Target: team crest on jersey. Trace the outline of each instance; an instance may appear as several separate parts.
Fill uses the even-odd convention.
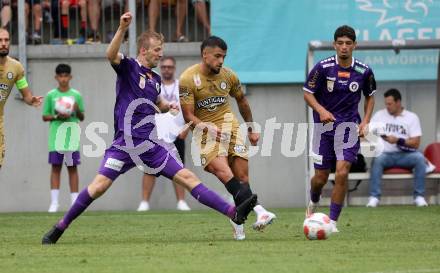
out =
[[[199,87],[200,87],[202,83],[200,77],[200,75],[199,74],[195,74],[193,77],[193,80],[196,86]]]
[[[201,156],[201,162],[202,166],[206,165],[206,160],[207,162],[206,157],[202,156]]]
[[[223,82],[223,80],[220,84],[220,88],[224,90],[228,87],[227,86],[226,82]]]
[[[212,96],[214,97],[209,97],[200,101],[197,102],[197,107],[198,109],[203,108],[211,112],[216,110],[218,106],[219,106],[225,103],[226,101],[226,97],[220,96]]]
[[[354,81],[355,82],[351,82],[349,85],[349,90],[352,92],[356,92],[359,88],[359,83]]]
[[[327,90],[330,92],[332,92],[334,88],[334,83],[336,82],[332,80],[328,80],[327,78]]]
[[[139,87],[142,89],[144,89],[146,84],[146,81],[145,76],[141,75],[140,74],[139,83]]]
[[[13,80],[13,76],[14,76],[12,72],[8,72],[7,75],[7,79],[11,80],[12,78]]]

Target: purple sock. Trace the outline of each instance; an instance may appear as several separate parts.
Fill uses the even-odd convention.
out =
[[[231,218],[235,217],[235,207],[229,204],[225,201],[215,192],[211,190],[205,186],[201,183],[195,187],[191,191],[191,195],[201,203]]]
[[[342,209],[343,205],[338,204],[331,202],[330,207],[330,219],[336,221],[337,221]]]
[[[321,200],[320,199],[321,192],[314,192],[311,190],[310,189],[310,194],[311,200],[313,203],[317,203]]]
[[[75,219],[91,204],[94,199],[90,196],[86,186],[81,192],[78,196],[76,200],[69,210],[59,222],[58,221],[57,227],[62,230],[64,230],[69,226],[71,222]]]

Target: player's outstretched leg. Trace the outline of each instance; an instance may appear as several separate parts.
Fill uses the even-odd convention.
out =
[[[189,192],[190,190],[191,195],[201,203],[227,216],[237,224],[242,224],[246,220],[248,215],[252,209],[255,204],[257,197],[256,195],[252,195],[245,200],[239,205],[235,207],[231,205],[224,200],[215,192],[211,190],[201,183],[199,179],[192,172],[187,169],[182,169],[177,172],[173,178],[173,181],[185,187]]]
[[[112,181],[108,178],[102,175],[97,175],[93,182],[87,187],[83,189],[69,210],[60,221],[56,224],[43,236],[42,240],[42,244],[55,244],[59,239],[74,219],[75,219],[84,212],[87,207],[97,198],[103,194],[111,185]]]

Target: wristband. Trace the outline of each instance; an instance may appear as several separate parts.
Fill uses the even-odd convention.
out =
[[[399,138],[397,142],[397,145],[401,146],[405,146],[405,139],[401,138]]]

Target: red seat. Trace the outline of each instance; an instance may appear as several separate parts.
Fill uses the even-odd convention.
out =
[[[413,172],[409,169],[408,169],[397,167],[391,167],[393,168],[389,168],[384,170],[384,174],[410,174]]]
[[[440,173],[440,143],[438,142],[436,143],[432,143],[428,145],[425,149],[424,154],[427,159],[433,164],[437,167],[436,168],[434,171],[434,173]]]

